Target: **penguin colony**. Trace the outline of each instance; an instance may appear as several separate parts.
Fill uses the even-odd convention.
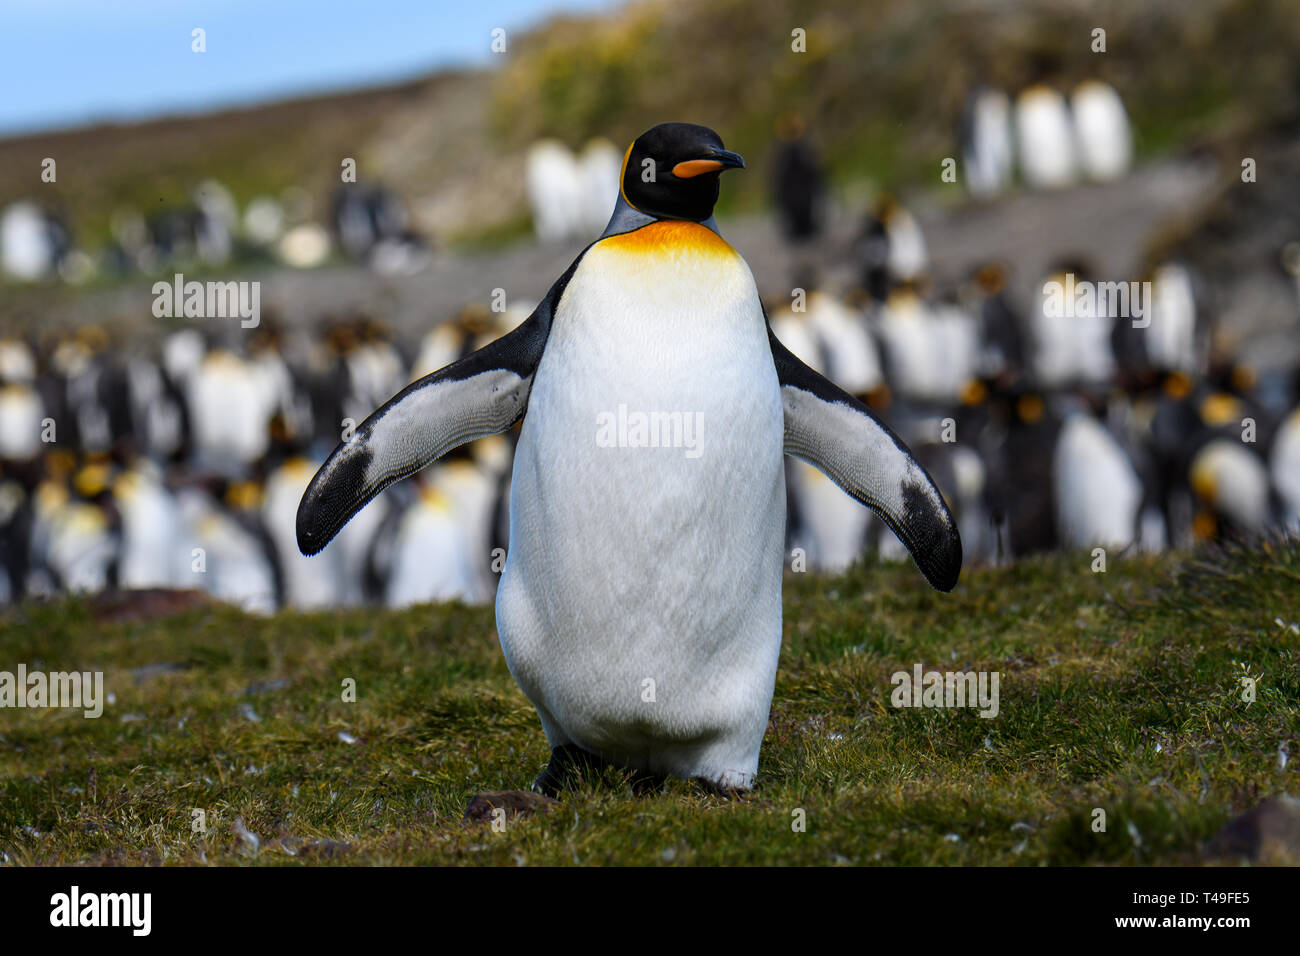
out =
[[[311,197],[301,187],[290,187],[279,197],[260,195],[249,202],[241,217],[232,193],[217,180],[204,180],[191,190],[186,202],[146,214],[126,205],[113,210],[110,225],[112,239],[93,257],[77,247],[66,217],[59,210],[25,198],[0,209],[0,276],[23,282],[57,279],[78,285],[98,276],[120,278],[141,275],[155,278],[170,269],[197,266],[220,268],[237,258],[275,262],[295,269],[324,265],[333,250],[384,275],[409,275],[420,271],[430,263],[430,242],[412,227],[408,207],[394,192],[379,184],[344,183],[337,188],[320,216]]]
[[[197,587],[252,610],[380,602],[396,607],[427,600],[492,601],[507,552],[514,432],[469,446],[412,482],[395,485],[346,528],[339,543],[304,574],[291,525],[295,496],[339,437],[340,421],[360,422],[398,388],[465,357],[515,328],[532,310],[516,303],[505,315],[470,308],[417,341],[399,341],[375,319],[330,317],[307,328],[280,329],[271,317],[248,338],[226,336],[200,324],[151,342],[118,342],[97,326],[0,340],[0,599],[111,587]],[[804,267],[790,277],[808,296],[803,312],[784,300],[767,303],[773,331],[790,352],[880,414],[931,472],[957,519],[967,561],[1004,561],[1054,547],[1164,548],[1299,522],[1300,375],[1259,377],[1216,348],[1215,324],[1193,269],[1178,261],[1159,262],[1143,278],[1152,282],[1151,324],[1141,331],[1104,313],[1056,318],[1037,308],[1018,312],[1006,295],[1009,267],[990,262],[957,288],[930,290],[926,240],[915,217],[893,196],[880,196],[851,251],[859,263],[859,287],[837,296]],[[135,269],[218,263],[247,243],[271,250],[305,220],[301,197],[255,198],[241,214],[219,183],[196,186],[191,209],[159,213],[148,222],[123,210],[113,221],[114,242]],[[787,552],[810,568],[838,570],[865,556],[900,557],[895,534],[812,465],[787,459]],[[798,244],[818,229],[821,174],[802,119],[787,116],[779,122],[774,182],[786,237]],[[334,241],[364,262],[383,244],[415,242],[401,202],[381,187],[348,184],[328,207]],[[66,225],[30,202],[5,210],[0,237],[12,275],[76,274]],[[600,215],[613,212],[622,162],[610,177],[608,143],[595,142],[560,177],[608,194]],[[962,164],[970,176],[991,156],[1014,157],[1012,100],[981,89],[997,122],[967,123],[964,129],[1003,129],[987,152]],[[1042,281],[1094,278],[1087,263],[1062,261]],[[1300,242],[1282,249],[1281,264],[1290,276],[1300,276]],[[1257,424],[1254,443],[1239,440],[1247,417]],[[45,419],[57,422],[57,440],[41,440]],[[1086,83],[1058,103],[1085,99]],[[960,440],[943,441],[946,419]],[[574,169],[605,170],[583,180]],[[792,191],[795,178],[815,185]],[[421,577],[411,567],[440,568]]]
[[[984,200],[1008,189],[1017,166],[1025,186],[1036,189],[1051,189],[1069,186],[1080,180],[1103,182],[1121,178],[1132,163],[1133,141],[1127,114],[1116,88],[1100,80],[1089,78],[1076,86],[1068,98],[1051,83],[1041,80],[1024,88],[1013,101],[1003,91],[981,84],[968,96],[962,118],[960,141],[965,181],[971,195]]]

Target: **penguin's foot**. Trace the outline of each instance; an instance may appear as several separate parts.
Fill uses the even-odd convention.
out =
[[[751,791],[751,787],[727,784],[701,777],[694,777],[693,782],[712,795],[722,799],[731,800],[742,800],[748,796]]]
[[[555,799],[564,792],[573,790],[584,784],[597,785],[603,780],[606,771],[613,770],[624,775],[627,783],[638,796],[658,789],[662,786],[665,778],[648,772],[624,767],[571,744],[567,744],[553,749],[550,761],[533,784],[533,792]]]

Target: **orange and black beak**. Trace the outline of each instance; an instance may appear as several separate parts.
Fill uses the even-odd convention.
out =
[[[717,147],[709,147],[704,157],[679,162],[672,167],[672,175],[680,179],[691,178],[708,173],[721,171],[730,168],[745,168],[744,158],[737,153]]]

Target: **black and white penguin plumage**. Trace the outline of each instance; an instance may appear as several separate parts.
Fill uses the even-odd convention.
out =
[[[1052,550],[1058,547],[1053,453],[1061,431],[1061,420],[1043,394],[1021,385],[993,392],[988,398],[989,432],[981,443],[981,451],[988,473],[986,499],[995,536],[994,553],[999,561]]]
[[[988,199],[1004,191],[1010,183],[1014,164],[1014,145],[1011,120],[1011,103],[1005,92],[981,85],[970,94],[963,110],[959,136],[964,176],[968,191],[976,199]]]
[[[876,330],[883,345],[889,381],[902,398],[919,403],[944,404],[955,402],[964,383],[976,375],[979,359],[979,328],[977,319],[954,302],[932,302],[923,297],[918,286],[908,282],[893,291],[875,315]]]
[[[522,423],[512,482],[510,550],[496,599],[498,630],[510,670],[536,709],[555,755],[538,788],[558,790],[561,770],[576,754],[653,774],[701,779],[718,788],[753,787],[774,685],[780,645],[785,492],[783,452],[809,460],[884,520],[906,543],[927,580],[944,591],[955,586],[962,557],[957,529],[933,482],[897,438],[863,405],[795,358],[769,331],[752,276],[743,259],[718,235],[712,216],[722,170],[744,166],[711,129],[673,122],[638,136],[625,155],[618,206],[604,234],[580,254],[525,323],[491,345],[409,386],[363,423],[329,458],[302,498],[297,537],[304,553],[318,553],[358,509],[386,486],[419,470],[459,444]]]
[[[990,261],[980,266],[973,275],[967,300],[977,316],[978,334],[978,357],[975,363],[979,378],[995,381],[1005,388],[1011,386],[1023,375],[1026,356],[1022,317],[1013,304],[1007,291],[1008,269],[1000,263]]]
[[[904,283],[915,282],[923,277],[929,261],[928,247],[919,224],[913,215],[893,195],[885,194],[878,197],[855,243],[855,253],[861,272],[861,285],[876,302],[884,301],[895,287]]]

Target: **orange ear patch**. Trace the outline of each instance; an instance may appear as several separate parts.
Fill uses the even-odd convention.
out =
[[[703,159],[701,160],[691,160],[678,163],[672,168],[672,174],[678,178],[690,178],[722,169],[724,165],[721,161]]]

